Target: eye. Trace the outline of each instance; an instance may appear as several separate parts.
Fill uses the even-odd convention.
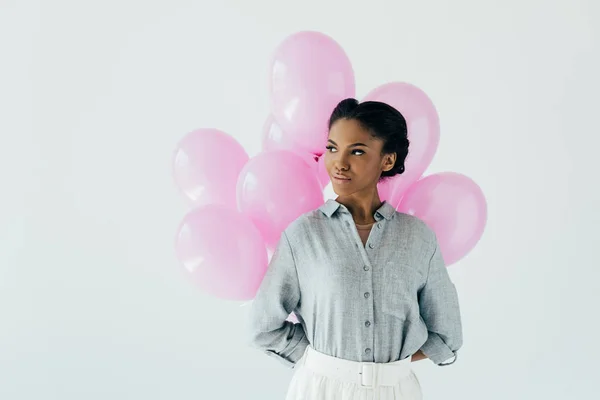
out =
[[[365,154],[365,152],[361,150],[357,149],[355,150],[353,150],[352,154],[359,155]],[[355,153],[360,153],[358,154]]]
[[[326,149],[331,152],[334,152],[334,150],[337,151],[337,149],[336,149],[332,146],[328,145],[330,146],[326,146]]]

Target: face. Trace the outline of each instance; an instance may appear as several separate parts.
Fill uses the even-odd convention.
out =
[[[382,172],[392,169],[395,162],[396,154],[382,154],[383,142],[379,139],[374,137],[355,120],[340,119],[333,124],[329,132],[327,150],[325,154],[325,165],[330,177],[335,193],[341,196],[345,196],[375,190]]]

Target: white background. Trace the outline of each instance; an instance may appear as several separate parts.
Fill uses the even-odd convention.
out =
[[[597,0],[407,1],[256,0],[252,1],[48,1],[2,0],[0,10],[0,399],[283,399],[292,371],[246,346],[244,324],[247,307],[207,297],[187,280],[172,251],[176,226],[188,208],[170,178],[171,153],[178,139],[198,127],[217,127],[235,136],[252,156],[259,152],[261,129],[268,112],[268,60],[275,46],[292,32],[311,29],[329,34],[345,48],[356,71],[358,97],[384,82],[396,80],[416,84],[432,98],[441,116],[442,141],[429,172],[451,170],[467,174],[481,185],[489,202],[489,222],[483,238],[473,252],[449,269],[460,293],[466,342],[455,365],[443,369],[426,360],[414,364],[427,399],[590,399],[597,395],[600,272],[597,229],[600,222],[598,178],[600,62],[600,14]]]

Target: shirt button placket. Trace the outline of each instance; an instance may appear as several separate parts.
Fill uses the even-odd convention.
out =
[[[373,285],[372,281],[373,277],[370,271],[372,267],[366,264],[362,267],[366,275],[366,279],[362,280],[365,282],[365,290],[363,294],[365,304],[364,309],[365,310],[363,322],[364,326],[364,331],[363,335],[366,361],[371,362],[374,360],[372,350],[374,343],[374,331],[372,327],[373,315],[374,310],[373,305],[373,298],[372,293]]]
[[[365,279],[362,279],[363,286],[364,308],[363,319],[360,323],[364,325],[364,330],[362,335],[364,346],[364,357],[366,362],[374,362],[374,356],[373,350],[374,342],[374,330],[372,326],[373,320],[374,309],[372,292],[373,288],[373,276],[371,272],[371,267],[366,259],[366,263],[362,266],[365,273]],[[366,256],[365,250],[366,250],[359,237],[356,234],[357,238],[355,245],[362,258]],[[373,242],[367,242],[367,248],[373,250],[375,247]],[[348,229],[351,229],[351,222],[346,219],[345,224]],[[381,223],[377,223],[377,227],[381,230]],[[371,236],[375,234],[375,232],[371,232]]]

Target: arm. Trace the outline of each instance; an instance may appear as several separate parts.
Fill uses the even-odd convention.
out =
[[[450,365],[456,361],[456,351],[462,347],[463,340],[461,319],[458,296],[455,286],[451,280],[441,254],[439,244],[434,237],[433,244],[433,253],[430,260],[427,280],[419,295],[419,303],[421,316],[427,327],[429,335],[427,340],[422,346],[420,350],[424,355],[438,365]]]
[[[411,362],[419,361],[425,359],[427,359],[427,356],[421,351],[423,350],[418,350],[417,352],[412,355]]]
[[[285,232],[283,232],[260,287],[252,304],[250,315],[250,337],[251,345],[274,357],[290,368],[294,367],[296,363],[302,356],[309,343],[301,324],[295,324],[286,320],[291,312],[295,310],[300,301],[300,290],[293,253]]]
[[[418,350],[417,352],[412,355],[411,362],[419,361],[428,358],[423,352],[422,350]],[[450,359],[445,361],[444,363],[439,365],[446,365],[453,363],[456,359],[457,358],[456,354],[451,358],[455,358],[454,359],[451,363],[445,364],[445,362],[450,361]]]

